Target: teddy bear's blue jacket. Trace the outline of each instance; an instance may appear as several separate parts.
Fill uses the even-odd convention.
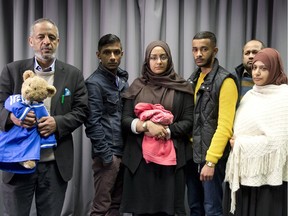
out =
[[[20,165],[19,162],[29,160],[34,160],[38,161],[40,158],[40,148],[50,148],[56,146],[57,144],[54,133],[47,137],[42,137],[38,131],[37,126],[30,128],[25,128],[15,125],[7,132],[0,132],[0,169],[10,172],[17,173],[30,173],[35,171],[35,169],[27,169]],[[15,95],[10,95],[5,102],[5,108],[11,112],[20,120],[24,120],[26,116],[29,111],[33,110],[35,114],[37,119],[39,119],[44,116],[48,116],[49,114],[43,102],[30,104],[27,104],[20,94]]]

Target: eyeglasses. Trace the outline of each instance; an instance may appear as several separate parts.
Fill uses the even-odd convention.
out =
[[[162,60],[162,62],[168,60],[168,56],[166,55],[162,55],[158,56],[154,55],[152,56],[150,56],[150,60],[153,61],[157,61],[159,58],[161,62]]]

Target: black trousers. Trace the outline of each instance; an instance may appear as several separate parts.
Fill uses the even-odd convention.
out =
[[[97,216],[101,215],[110,216],[118,216],[120,215],[119,211],[122,194],[123,180],[123,168],[121,164],[122,158],[115,156],[113,156],[113,163],[104,165],[101,159],[97,157],[94,158],[92,167],[93,171],[94,183],[94,189],[95,191],[92,205],[90,211],[90,216]]]
[[[37,213],[37,215],[46,216],[60,216],[61,214],[63,203],[65,198],[65,194],[67,187],[67,182],[64,181],[60,175],[55,161],[48,162],[44,162],[38,163],[35,173],[31,174],[15,174],[9,183],[2,183],[2,189],[3,193],[2,195],[4,203],[4,216],[29,216],[31,205],[35,193],[35,198]]]

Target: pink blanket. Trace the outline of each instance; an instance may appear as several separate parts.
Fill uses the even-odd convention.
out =
[[[147,163],[152,162],[162,165],[177,165],[176,158],[176,154],[173,142],[171,139],[166,140],[158,139],[145,135],[142,142],[142,150],[144,159]],[[155,123],[159,123],[164,125],[168,125],[172,123],[174,118],[173,114],[169,111],[164,109],[164,108],[161,104],[139,103],[135,106],[134,112],[139,119],[143,121],[150,120]]]

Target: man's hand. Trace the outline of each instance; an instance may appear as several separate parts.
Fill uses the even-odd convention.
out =
[[[201,171],[200,176],[200,181],[207,181],[212,180],[214,175],[215,167],[210,167],[206,165],[205,164]]]
[[[30,128],[34,126],[36,122],[36,117],[34,112],[33,111],[29,111],[26,116],[24,120],[22,121],[15,117],[16,116],[12,113],[10,113],[10,118],[13,123],[18,126],[20,126],[26,128]]]
[[[51,116],[46,116],[48,117],[42,117],[42,118],[38,120],[38,130],[42,136],[46,137],[55,132],[56,130],[56,123],[55,119]]]

